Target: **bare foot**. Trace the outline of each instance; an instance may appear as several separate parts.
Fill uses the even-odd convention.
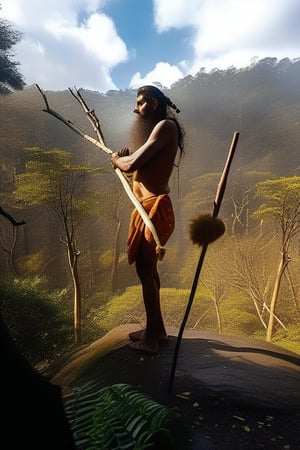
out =
[[[140,340],[129,344],[129,346],[132,350],[143,353],[153,354],[157,353],[159,349],[158,344],[151,344],[151,345],[142,340]]]
[[[144,335],[144,330],[140,330],[136,331],[129,333],[129,338],[134,342],[138,341],[142,339],[143,339]]]
[[[139,330],[137,331],[136,331],[129,333],[129,338],[134,342],[140,341],[140,340],[144,339],[145,333],[145,331],[143,330]],[[166,334],[162,334],[157,338],[159,345],[163,345],[168,343],[168,337]]]

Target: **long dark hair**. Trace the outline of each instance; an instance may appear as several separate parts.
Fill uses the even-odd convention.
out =
[[[151,85],[146,85],[138,88],[137,96],[142,95],[145,99],[149,101],[153,98],[157,100],[158,104],[158,108],[157,111],[159,116],[163,119],[167,118],[174,121],[176,123],[178,131],[178,146],[180,150],[180,159],[184,151],[184,130],[180,125],[178,120],[171,109],[174,110],[178,114],[180,111],[174,103],[159,89],[155,86]]]

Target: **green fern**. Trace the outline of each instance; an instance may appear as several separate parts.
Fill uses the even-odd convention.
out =
[[[131,386],[126,384],[117,384],[98,389],[95,383],[89,383],[75,391],[73,396],[65,402],[66,414],[70,423],[78,450],[143,450],[151,447],[167,449],[175,449],[175,444],[172,443],[171,434],[168,427],[172,421],[176,419],[175,413],[170,409],[156,402],[149,397],[141,393]]]

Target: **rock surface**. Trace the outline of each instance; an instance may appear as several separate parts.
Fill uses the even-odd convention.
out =
[[[179,349],[176,369],[171,391],[170,390],[170,376],[176,342],[177,330],[169,330],[169,342],[155,355],[145,355],[132,351],[128,346],[128,332],[136,330],[137,325],[125,325],[113,330],[104,337],[75,355],[52,380],[67,391],[71,386],[96,379],[100,387],[118,383],[131,384],[160,403],[167,405],[178,411],[187,434],[185,445],[187,449],[199,450],[204,449],[224,450],[247,449],[275,449],[300,450],[300,356],[275,345],[254,339],[223,335],[210,332],[186,331],[184,335]]]

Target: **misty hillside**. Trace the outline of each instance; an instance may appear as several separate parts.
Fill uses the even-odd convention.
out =
[[[165,92],[181,110],[179,118],[186,132],[186,155],[184,161],[184,175],[189,178],[208,172],[220,171],[234,131],[240,131],[240,138],[236,165],[251,170],[262,170],[271,171],[275,175],[294,175],[299,165],[299,140],[300,92],[299,88],[300,70],[300,61],[281,60],[267,58],[243,70],[232,68],[225,71],[217,70],[207,73],[201,71],[193,77],[189,76],[178,82]],[[44,148],[56,147],[73,152],[81,159],[99,163],[101,157],[95,149],[75,135],[59,122],[42,111],[44,107],[43,100],[35,86],[30,86],[23,91],[1,99],[1,135],[0,146],[2,158],[19,160],[21,147],[35,145]],[[104,95],[97,92],[81,91],[89,107],[94,108],[99,117],[108,146],[113,149],[117,149],[127,144],[130,125],[134,119],[132,112],[135,102],[136,91],[127,90],[123,91],[111,91]],[[51,107],[87,131],[92,133],[80,107],[65,87],[67,91],[59,92],[46,92]]]
[[[201,71],[193,77],[189,76],[178,82],[165,92],[180,109],[179,120],[185,131],[185,153],[180,165],[179,170],[175,169],[171,181],[171,193],[177,217],[176,231],[170,242],[177,248],[174,255],[189,251],[187,231],[188,221],[197,213],[211,211],[213,201],[220,173],[223,169],[234,132],[239,130],[240,136],[229,179],[227,191],[222,207],[222,215],[227,218],[228,228],[232,228],[233,207],[232,196],[237,201],[250,186],[252,190],[257,182],[269,178],[298,175],[300,163],[299,153],[300,133],[299,121],[300,113],[300,61],[281,60],[267,58],[243,70],[232,68],[225,71],[215,70],[208,73]],[[26,159],[23,147],[56,148],[71,152],[74,163],[103,168],[107,171],[96,179],[92,188],[102,197],[97,204],[99,209],[94,219],[87,218],[81,232],[82,245],[87,256],[85,269],[91,279],[89,285],[102,282],[103,267],[99,267],[99,258],[105,259],[114,246],[115,208],[121,220],[119,253],[123,255],[122,265],[123,285],[128,283],[128,269],[124,255],[125,251],[128,219],[131,209],[128,199],[123,201],[122,212],[118,203],[120,184],[112,172],[109,156],[77,135],[56,119],[43,111],[44,101],[35,85],[1,99],[1,133],[0,140],[1,162],[1,198],[2,206],[14,211],[10,197],[15,188],[15,175],[24,171]],[[94,109],[99,118],[108,147],[115,151],[130,144],[130,131],[136,117],[133,113],[136,97],[136,90],[110,91],[105,94],[82,90],[81,94],[90,108]],[[56,272],[58,255],[63,263],[65,255],[47,216],[37,210],[27,208],[17,214],[28,222],[23,244],[15,249],[15,255],[32,255],[48,247],[50,255],[43,256],[43,269],[30,269],[30,273]],[[80,106],[66,87],[64,92],[45,91],[51,108],[93,136],[93,131]],[[63,285],[68,274],[66,269],[53,277],[55,282],[61,278]],[[252,199],[251,206],[254,210],[257,204]]]

